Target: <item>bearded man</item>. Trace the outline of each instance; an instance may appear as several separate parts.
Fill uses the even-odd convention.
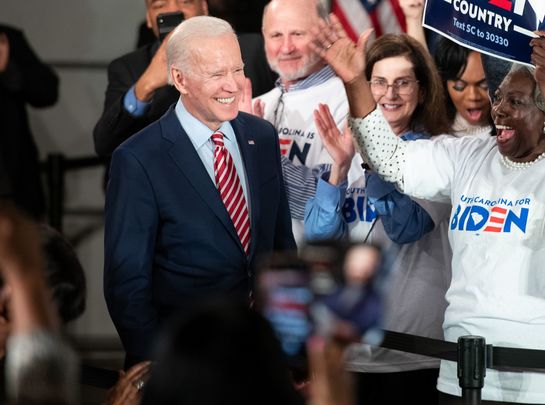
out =
[[[344,88],[341,81],[321,57],[311,50],[310,44],[314,38],[310,31],[321,19],[327,19],[327,12],[318,0],[272,0],[264,10],[262,27],[265,43],[265,52],[270,68],[280,76],[274,89],[256,99],[254,111],[260,111],[265,119],[272,123],[278,132],[281,152],[293,165],[282,164],[287,183],[288,199],[290,203],[294,236],[299,245],[303,240],[303,224],[305,203],[313,194],[311,186],[308,193],[301,192],[301,186],[295,188],[300,171],[294,169],[294,166],[305,166],[313,169],[324,163],[331,163],[331,158],[323,146],[314,122],[313,113],[320,103],[327,104],[338,126],[343,127],[348,110],[348,106]],[[305,181],[301,178],[300,185]]]

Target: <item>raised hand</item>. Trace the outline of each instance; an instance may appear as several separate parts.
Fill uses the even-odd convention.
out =
[[[245,112],[251,114],[252,114],[252,86],[250,78],[245,78],[243,87],[240,98],[238,104],[239,111]]]
[[[355,151],[352,139],[350,132],[346,126],[343,134],[337,127],[335,121],[327,105],[319,104],[318,108],[314,112],[314,120],[319,134],[326,149],[334,161],[329,181],[332,184],[337,185],[345,180],[353,158]]]
[[[405,17],[407,27],[407,34],[414,38],[419,42],[427,49],[427,44],[422,22],[424,7],[424,0],[399,0],[400,7],[401,7]]]
[[[256,99],[253,104],[253,114],[261,118],[264,118],[265,104],[261,99]]]
[[[539,37],[532,39],[530,43],[532,50],[531,61],[536,67],[534,74],[536,81],[540,87],[542,94],[545,94],[545,31],[536,31],[535,33],[540,36]]]
[[[162,43],[153,57],[150,63],[142,75],[135,84],[135,94],[138,100],[149,102],[153,97],[156,90],[168,84],[168,71],[166,53],[167,36]]]
[[[333,159],[335,163],[341,166],[349,166],[354,155],[355,151],[351,135],[347,127],[346,126],[343,134],[337,127],[334,118],[331,113],[328,106],[324,104],[319,104],[318,108],[314,112],[314,121],[325,148]]]
[[[412,19],[420,21],[422,20],[424,1],[422,0],[399,0],[399,4],[404,14],[406,19],[408,20]]]
[[[356,45],[347,35],[339,21],[334,15],[331,15],[329,23],[321,19],[318,25],[311,30],[316,39],[310,45],[312,49],[328,63],[346,84],[361,76],[364,76],[365,64],[365,50],[369,37],[374,29],[368,29],[361,35]]]
[[[252,102],[252,87],[251,80],[246,77],[241,97],[238,104],[239,110],[259,117],[260,118],[264,118],[264,103],[261,99],[257,99]]]

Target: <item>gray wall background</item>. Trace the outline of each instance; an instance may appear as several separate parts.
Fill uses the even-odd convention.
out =
[[[139,23],[143,20],[145,12],[144,0],[75,0],[0,0],[0,22],[22,29],[34,50],[44,62],[87,62],[103,64],[135,48]],[[30,108],[31,125],[42,160],[49,153],[62,153],[69,157],[94,156],[92,133],[94,125],[101,113],[107,81],[106,68],[54,68],[60,78],[60,95],[58,103],[53,107],[38,110]],[[106,310],[102,292],[103,252],[103,230],[101,218],[66,216],[64,229],[67,235],[75,234],[92,223],[98,227],[75,247],[86,272],[88,284],[88,303],[86,313],[70,327],[72,333],[82,336],[117,336]],[[82,208],[102,208],[104,201],[102,186],[103,168],[75,171],[66,177],[65,203],[68,210]]]

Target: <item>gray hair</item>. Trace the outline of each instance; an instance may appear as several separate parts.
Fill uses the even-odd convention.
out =
[[[166,47],[167,66],[169,71],[168,76],[169,84],[174,83],[170,72],[173,65],[186,74],[192,72],[192,60],[195,42],[203,38],[214,38],[229,34],[236,35],[230,23],[218,18],[209,16],[196,16],[182,22],[173,32],[169,38]]]
[[[328,19],[329,14],[328,7],[326,7],[326,0],[314,0],[316,8],[316,12],[319,18],[326,20]],[[273,2],[275,0],[271,0],[273,1],[268,2],[264,8],[263,10],[262,19],[262,28],[264,20],[269,8]]]
[[[535,68],[530,66],[514,63],[513,64],[506,77],[517,72],[521,72],[525,73],[534,81],[535,85],[533,95],[533,99],[535,104],[537,108],[543,112],[545,112],[545,99],[538,84],[535,80],[534,74]]]

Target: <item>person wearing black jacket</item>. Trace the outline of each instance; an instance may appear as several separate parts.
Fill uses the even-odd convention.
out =
[[[31,48],[22,31],[5,25],[0,25],[0,188],[0,197],[6,197],[13,200],[15,204],[36,219],[42,218],[45,213],[45,200],[41,183],[38,152],[29,125],[26,104],[36,107],[45,107],[53,105],[57,101],[59,80],[53,70],[41,61]]]
[[[167,70],[165,52],[166,40],[162,43],[157,40],[112,61],[108,68],[108,85],[105,96],[104,109],[93,131],[95,150],[99,156],[109,157],[117,146],[132,135],[158,119],[166,112],[169,106],[178,100],[180,94],[167,83]],[[276,76],[268,67],[264,54],[263,39],[260,34],[244,33],[239,38],[246,74],[251,80],[255,96],[267,91],[273,87]],[[207,0],[193,0],[181,3],[175,0],[158,1],[154,0],[146,0],[146,24],[158,39],[159,35],[156,19],[159,14],[170,12],[181,11],[186,19],[199,15],[208,15]]]

